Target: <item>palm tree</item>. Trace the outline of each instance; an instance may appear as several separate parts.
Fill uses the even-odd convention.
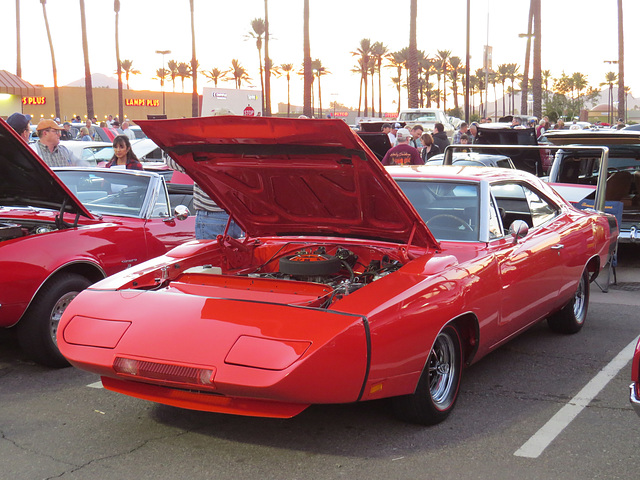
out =
[[[508,77],[511,82],[511,88],[512,92],[510,110],[511,114],[513,114],[515,110],[515,95],[512,93],[515,93],[515,82],[519,77],[519,73],[518,73],[520,66],[514,63],[508,64]]]
[[[118,118],[122,121],[124,120],[123,105],[123,96],[122,73],[122,67],[120,59],[119,46],[119,22],[120,0],[114,0],[115,22],[115,36],[116,56],[117,66],[118,88]]]
[[[190,64],[190,70],[192,77],[193,84],[192,97],[192,117],[199,117],[199,98],[197,88],[197,79],[198,63],[196,55],[195,27],[194,24],[194,0],[190,0],[191,31],[192,37],[192,56]]]
[[[528,96],[529,74],[529,68],[531,52],[531,43],[534,12],[534,2],[531,0],[530,5],[528,19],[528,27],[526,37],[527,38],[526,45],[525,62],[524,67],[522,87],[521,104],[521,113],[527,114],[528,108]]]
[[[434,86],[429,80],[431,75],[436,72],[436,60],[427,56],[424,56],[421,69],[424,73],[424,85],[425,93],[427,101],[427,107],[431,107],[431,102],[436,98],[430,93]]]
[[[218,87],[218,80],[226,80],[226,75],[229,71],[222,71],[217,68],[213,68],[208,71],[201,71],[202,74],[211,81],[213,81],[216,88]]]
[[[169,69],[173,87],[173,92],[175,92],[175,82],[177,75],[178,62],[175,60],[170,60],[167,64],[168,69]]]
[[[290,84],[291,74],[294,70],[294,68],[293,64],[289,63],[285,64],[280,64],[280,68],[284,73],[285,71],[287,82],[287,117],[291,116],[290,115]]]
[[[303,114],[309,117],[313,116],[311,102],[311,91],[313,80],[313,74],[311,66],[310,46],[309,25],[309,0],[304,0],[303,17],[303,65],[304,85]]]
[[[320,83],[321,76],[323,76],[332,73],[324,67],[319,59],[312,60],[312,68],[314,75],[318,80],[318,88],[319,110],[319,116],[322,117],[323,111],[322,112],[321,91],[321,81]],[[366,106],[365,111],[366,113]]]
[[[262,98],[262,111],[266,110],[265,109],[265,92],[263,72],[262,53],[262,48],[263,36],[265,32],[265,21],[261,18],[256,18],[251,21],[251,27],[253,31],[250,31],[247,36],[256,40],[256,47],[258,51],[259,57],[259,65],[260,79]]]
[[[165,79],[169,77],[170,75],[170,71],[164,68],[160,68],[156,70],[156,76],[152,78],[155,79],[160,80],[161,89],[163,90],[164,88]]]
[[[16,68],[16,74],[19,78],[22,76],[21,67],[21,46],[20,23],[20,0],[16,0],[16,48],[17,46],[16,59],[17,63]]]
[[[93,119],[94,117],[93,93],[92,88],[92,80],[90,68],[89,59],[87,36],[85,12],[85,4],[84,0],[80,0],[81,25],[82,39],[85,69],[85,90],[86,96],[87,114],[89,118]]]
[[[498,66],[497,75],[497,81],[501,83],[502,89],[502,116],[506,116],[505,97],[506,99],[505,84],[509,77],[509,64],[502,64]]]
[[[545,97],[548,95],[549,85],[548,86],[549,80],[550,78],[551,80],[551,74],[550,70],[545,70],[541,72],[542,81],[544,84]]]
[[[409,108],[414,108],[418,107],[419,73],[417,42],[417,0],[410,0],[410,11],[409,54],[408,60],[409,80],[408,84],[409,88]]]
[[[134,69],[132,65],[134,61],[126,59],[121,61],[121,68],[125,73],[125,74],[127,89],[130,89],[129,83],[130,75],[136,75],[142,73],[138,70]]]
[[[541,7],[541,0],[532,0],[534,13],[534,42],[533,65],[533,78],[532,82],[533,98],[533,115],[539,118],[542,118],[542,79],[541,54],[542,50]]]
[[[185,62],[180,62],[177,67],[177,76],[181,78],[182,86],[182,93],[184,93],[184,84],[185,78],[190,78],[191,76],[191,70],[189,65]],[[123,63],[123,69],[124,67],[124,61]]]
[[[618,68],[619,66],[618,75],[618,118],[626,119],[626,100],[624,80],[624,53],[623,8],[622,0],[618,0]]]
[[[458,79],[458,74],[463,70],[462,62],[461,58],[457,56],[453,56],[449,58],[449,64],[451,68],[450,76],[452,81],[454,104],[455,109],[457,110],[459,109],[458,94],[458,87],[457,83]]]
[[[437,55],[441,63],[442,74],[443,78],[443,109],[446,110],[446,92],[447,74],[449,59],[451,55],[451,50],[438,50]]]
[[[44,19],[49,43],[52,61],[52,69],[53,73],[54,89],[55,111],[56,118],[60,118],[60,106],[59,93],[57,81],[57,70],[56,66],[54,50],[49,25],[46,9],[46,0],[40,0],[42,6]]]
[[[364,116],[368,117],[368,85],[367,81],[370,68],[369,62],[371,61],[371,55],[372,55],[370,39],[366,38],[360,40],[360,47],[355,51],[350,53],[354,56],[358,56],[359,71],[361,75],[360,89],[361,93],[364,85]]]
[[[350,71],[353,73],[357,73],[360,77],[359,93],[358,104],[358,111],[357,116],[359,117],[361,114],[362,99],[363,85],[363,77],[365,76],[363,64],[363,59],[359,58],[357,61],[357,65]]]
[[[240,89],[243,80],[247,81],[251,80],[245,68],[240,65],[239,60],[235,59],[232,59],[232,67],[230,71],[233,77],[234,82],[235,80],[236,89]]]
[[[389,57],[390,63],[389,67],[396,68],[397,72],[397,80],[392,78],[392,81],[396,86],[398,94],[398,113],[400,112],[401,106],[401,98],[402,76],[402,70],[406,65],[408,58],[408,48],[405,48],[399,51],[391,53]]]
[[[485,89],[485,72],[484,68],[480,68],[476,70],[474,77],[477,79],[476,85],[478,90],[480,101],[480,106],[479,111],[482,112],[483,107],[486,112],[486,107],[483,102],[483,92]]]
[[[613,93],[612,91],[613,85],[618,79],[616,72],[608,72],[605,76],[605,81],[599,84],[602,86],[609,86],[608,99],[608,123],[611,124],[612,122],[613,111],[612,107],[613,101]]]
[[[381,74],[382,60],[387,56],[389,52],[388,47],[381,42],[375,42],[371,48],[371,54],[374,60],[378,74],[378,111],[381,116],[382,112],[382,108],[381,106],[382,100],[382,93]]]

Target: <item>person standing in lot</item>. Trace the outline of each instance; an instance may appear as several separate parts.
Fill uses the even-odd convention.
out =
[[[441,153],[439,148],[433,141],[433,137],[428,133],[424,133],[421,137],[421,141],[423,145],[421,152],[421,156],[425,164],[432,156]]]
[[[52,119],[42,119],[37,126],[38,141],[34,143],[30,144],[31,148],[42,158],[47,165],[51,167],[74,166],[88,166],[88,163],[80,160],[70,151],[64,146],[60,144],[60,133],[64,128],[58,124]]]
[[[382,165],[423,165],[424,163],[417,149],[408,144],[412,138],[411,132],[405,128],[400,128],[397,132],[397,140],[398,144],[387,151],[382,161]]]
[[[125,166],[126,169],[143,170],[143,167],[134,152],[132,151],[129,139],[126,135],[117,135],[113,141],[113,146],[114,154],[112,158],[105,166],[107,168],[118,166]]]
[[[129,127],[129,122],[125,121],[121,125],[122,133],[125,135],[130,139],[128,140],[134,140],[136,139],[135,134]]]
[[[29,142],[31,131],[30,126],[31,116],[17,112],[7,117],[7,123],[27,142]]]
[[[450,144],[446,134],[444,130],[444,125],[441,123],[435,123],[434,128],[434,132],[432,136],[435,145],[437,145],[441,153],[444,153],[445,148]]]

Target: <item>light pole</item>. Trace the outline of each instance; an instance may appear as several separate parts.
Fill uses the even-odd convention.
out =
[[[164,86],[166,73],[165,68],[165,55],[169,54],[172,52],[169,50],[156,50],[156,53],[162,55],[163,62],[162,73],[163,75],[161,79],[162,98],[163,100],[163,115],[166,115],[165,104],[165,91]]]

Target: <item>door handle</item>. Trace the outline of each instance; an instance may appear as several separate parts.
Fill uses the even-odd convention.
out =
[[[554,250],[560,250],[564,248],[564,245],[562,244],[558,244],[551,246],[551,249]]]

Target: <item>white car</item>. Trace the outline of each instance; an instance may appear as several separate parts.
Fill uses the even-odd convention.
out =
[[[417,124],[421,125],[425,132],[433,133],[434,125],[437,123],[442,123],[446,134],[450,141],[452,140],[455,130],[444,110],[435,108],[408,108],[400,111],[397,120],[399,122],[405,122],[406,128],[410,128]]]

